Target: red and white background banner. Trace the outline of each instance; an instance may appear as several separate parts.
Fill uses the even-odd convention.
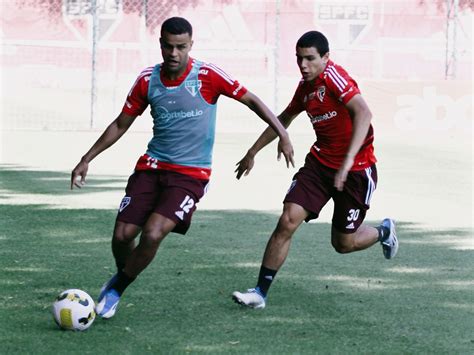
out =
[[[163,1],[141,0],[2,0],[1,7],[2,129],[66,130],[101,129],[118,113],[131,84],[142,69],[162,60],[158,43],[160,24],[169,16],[184,16],[194,27],[193,57],[215,63],[263,98],[276,113],[285,107],[292,95],[299,77],[294,54],[295,41],[306,31],[315,29],[324,32],[329,39],[332,59],[345,67],[360,82],[362,91],[384,125],[409,131],[431,123],[433,129],[465,128],[471,125],[472,31],[472,3],[465,0],[362,0],[328,1],[284,0],[173,0]],[[221,123],[220,129],[252,129],[247,117],[223,104],[222,110],[233,119]],[[135,129],[148,129],[143,119]]]

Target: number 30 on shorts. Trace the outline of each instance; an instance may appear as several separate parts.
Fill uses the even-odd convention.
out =
[[[186,195],[186,196],[180,205],[180,207],[185,213],[189,213],[190,211],[193,207],[195,203],[193,199],[188,195]]]
[[[356,221],[358,219],[360,211],[359,209],[350,209],[349,212],[347,219],[349,221]]]

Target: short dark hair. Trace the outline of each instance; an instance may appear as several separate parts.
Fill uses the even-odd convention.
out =
[[[164,21],[161,27],[161,36],[163,36],[163,32],[165,32],[176,35],[181,34],[183,34],[188,33],[192,38],[192,34],[193,30],[191,24],[185,19],[181,17],[171,17]]]
[[[315,31],[309,31],[302,35],[297,42],[296,46],[302,48],[307,48],[312,47],[316,48],[318,52],[321,57],[325,55],[329,50],[329,44],[327,39],[321,32]]]

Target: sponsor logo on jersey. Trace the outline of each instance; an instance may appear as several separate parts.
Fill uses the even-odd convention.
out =
[[[184,212],[182,211],[177,211],[176,210],[175,215],[182,220],[184,219]]]
[[[185,87],[188,92],[194,97],[196,96],[198,92],[202,85],[202,84],[201,80],[187,80],[185,83]]]
[[[199,116],[203,115],[203,111],[198,109],[196,109],[188,111],[180,110],[182,111],[175,111],[169,112],[165,107],[161,106],[157,108],[157,115],[158,119],[162,120],[167,121],[170,119],[182,118],[186,118],[199,117]]]
[[[325,95],[326,88],[325,87],[325,86],[322,86],[318,87],[316,93],[318,98],[322,103]]]
[[[309,112],[308,115],[311,120],[311,123],[314,124],[323,121],[328,120],[338,115],[336,111],[329,111],[331,112],[327,112],[321,115],[312,116]]]
[[[131,197],[127,196],[125,196],[122,200],[119,207],[119,212],[121,212],[129,205],[131,201]]]
[[[199,72],[199,74],[206,75],[208,75],[208,72],[210,72],[206,69],[200,69]]]

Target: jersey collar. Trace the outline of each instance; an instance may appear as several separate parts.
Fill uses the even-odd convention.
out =
[[[329,61],[326,64],[326,65],[321,74],[319,74],[315,81],[315,83],[320,81],[324,80],[324,79],[326,75],[326,71],[327,67],[334,64],[331,60],[327,60]]]
[[[326,74],[325,73],[328,66],[335,64],[330,60],[327,61],[326,65],[321,74],[320,74],[316,77],[310,82],[308,82],[304,85],[310,85],[310,87],[314,87],[324,81]]]
[[[163,84],[168,87],[179,86],[188,75],[190,72],[193,66],[193,64],[195,60],[193,58],[189,57],[186,69],[181,76],[174,80],[167,79],[163,74],[161,70],[160,71],[160,79]]]

